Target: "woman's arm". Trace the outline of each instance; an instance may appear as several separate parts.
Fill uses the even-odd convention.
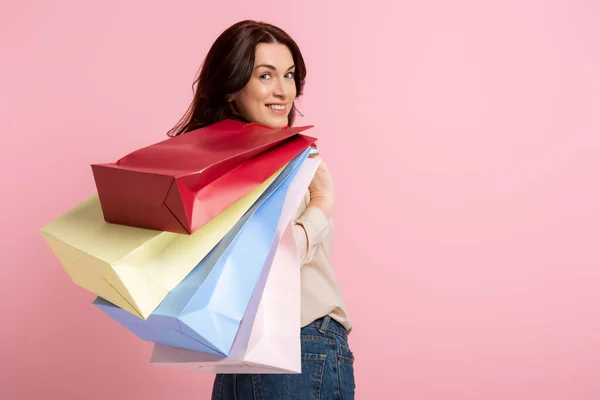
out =
[[[313,259],[316,249],[325,239],[329,233],[330,227],[330,222],[321,208],[310,203],[309,205],[299,218],[294,221],[293,232],[296,243],[301,264],[303,265],[309,262]]]
[[[330,220],[335,200],[334,188],[332,178],[326,164],[321,159],[319,166],[309,186],[310,200],[307,207],[299,218],[295,221],[294,228],[294,235],[302,265],[310,262],[313,258],[317,247],[323,242],[329,233],[330,229]]]

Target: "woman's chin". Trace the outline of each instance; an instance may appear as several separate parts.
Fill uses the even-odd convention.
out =
[[[288,119],[287,115],[283,115],[281,116],[269,116],[262,118],[261,117],[261,121],[256,121],[256,122],[270,127],[275,129],[282,128],[288,125]]]

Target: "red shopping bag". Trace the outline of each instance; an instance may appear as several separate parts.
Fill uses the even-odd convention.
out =
[[[261,184],[318,139],[300,133],[313,126],[270,128],[260,124],[226,120],[221,122],[174,137],[134,151],[114,163],[92,164],[93,173],[104,217],[107,222],[184,234],[190,234],[232,205]]]

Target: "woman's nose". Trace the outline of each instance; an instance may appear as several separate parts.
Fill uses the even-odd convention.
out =
[[[289,91],[289,90],[284,79],[278,79],[274,89],[274,95],[282,97],[286,97]]]

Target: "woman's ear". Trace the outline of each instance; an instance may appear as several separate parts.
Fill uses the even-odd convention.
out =
[[[233,114],[238,114],[237,107],[235,101],[235,95],[233,94],[229,94],[231,95],[226,95],[225,99],[226,99],[228,105],[230,110]]]

